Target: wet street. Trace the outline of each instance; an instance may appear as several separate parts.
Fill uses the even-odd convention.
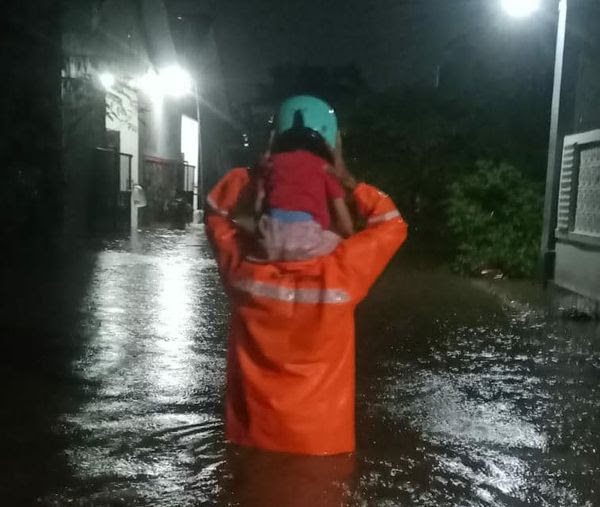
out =
[[[144,231],[134,238],[107,240],[86,248],[86,253],[49,257],[18,272],[7,272],[2,310],[2,335],[0,433],[1,498],[3,505],[98,505],[385,506],[523,506],[600,505],[600,332],[596,324],[546,316],[535,289],[523,284],[499,282],[497,294],[485,283],[460,278],[401,253],[358,311],[357,323],[357,422],[358,450],[355,455],[320,458],[273,454],[235,448],[224,443],[222,417],[228,308],[203,231]]]

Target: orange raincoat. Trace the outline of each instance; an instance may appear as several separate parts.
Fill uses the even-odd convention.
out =
[[[328,255],[303,261],[264,263],[246,258],[239,231],[228,217],[249,182],[248,169],[238,168],[228,173],[209,194],[207,202],[211,210],[206,219],[207,233],[214,246],[222,279],[231,302],[232,311],[228,349],[227,389],[225,404],[225,438],[235,443],[269,450],[318,455],[352,452],[355,447],[355,344],[354,309],[407,237],[407,226],[389,197],[372,186],[362,183],[355,188],[354,197],[367,221],[367,228],[342,241],[336,250]]]

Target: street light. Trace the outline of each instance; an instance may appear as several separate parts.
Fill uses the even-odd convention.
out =
[[[202,168],[202,145],[200,121],[200,101],[198,88],[198,84],[192,77],[188,71],[178,65],[170,65],[158,70],[149,69],[145,74],[136,81],[137,87],[145,93],[157,107],[161,104],[164,97],[169,96],[173,98],[181,98],[186,96],[193,95],[195,100],[199,135],[198,143],[199,149],[199,155],[194,174],[193,206],[194,212],[194,223],[199,223],[199,216],[197,212],[200,204],[203,209],[204,205],[204,176]]]
[[[165,96],[170,96],[176,98],[180,98],[193,92],[193,79],[187,71],[178,65],[172,65],[161,69],[157,72],[150,68],[137,82],[139,88],[156,102],[159,102]]]
[[[193,89],[193,80],[189,73],[184,69],[177,65],[171,65],[159,71],[158,76],[162,87],[165,94],[173,97],[178,98],[191,94]]]
[[[115,75],[109,72],[102,72],[98,77],[100,83],[106,91],[110,91],[115,84],[116,80]]]
[[[526,17],[530,15],[537,10],[538,10],[541,4],[541,0],[502,0],[502,5],[505,11],[510,15],[517,18],[522,18]]]

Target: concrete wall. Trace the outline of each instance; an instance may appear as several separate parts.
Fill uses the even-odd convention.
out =
[[[82,82],[78,92],[72,91],[65,91],[63,95],[63,162],[65,173],[66,190],[65,195],[65,232],[70,235],[78,235],[88,230],[90,198],[92,187],[94,164],[94,149],[105,144],[104,120],[105,116],[105,97],[103,92],[94,87],[92,83]]]
[[[131,162],[131,184],[133,185],[139,182],[139,173],[140,155],[139,140],[140,136],[139,125],[138,98],[136,93],[132,92],[128,93],[118,93],[118,96],[112,95],[107,96],[106,106],[107,110],[105,125],[107,130],[111,130],[118,131],[120,136],[120,152],[132,155]],[[132,202],[130,209],[130,227],[135,230],[138,226],[138,210],[134,207]],[[121,166],[121,189],[126,188],[128,182],[124,180],[128,177],[125,173],[125,167]]]
[[[179,101],[165,97],[163,101],[144,101],[140,115],[140,124],[142,135],[142,156],[149,156],[172,160],[181,160],[181,106]]]
[[[199,126],[197,120],[184,115],[181,119],[181,150],[183,154],[183,157],[186,163],[197,168],[198,164],[199,148],[198,144],[199,140],[199,132],[198,128]]]
[[[137,181],[138,166],[139,160],[139,129],[137,96],[134,94],[123,94],[119,93],[119,109],[123,106],[121,114],[111,112],[116,110],[115,96],[111,94],[107,98],[106,104],[107,112],[105,122],[105,126],[107,130],[112,130],[120,132],[120,151],[132,155],[132,180]]]
[[[161,101],[144,100],[140,114],[141,150],[140,154],[141,162],[139,181],[145,190],[148,204],[146,208],[140,209],[139,220],[140,225],[149,225],[153,222],[166,220],[165,207],[170,200],[175,197],[178,179],[178,163],[183,161],[181,150],[181,115],[182,104],[177,100],[164,97]]]
[[[592,299],[600,300],[600,248],[588,246],[559,242],[557,245],[555,275],[555,283],[559,286]]]
[[[567,153],[563,159],[562,153],[565,137],[600,128],[600,29],[600,2],[596,0],[568,0],[565,36],[564,56],[555,159],[548,169],[555,174],[555,188],[551,189],[554,209],[546,217],[546,225],[550,239],[548,243],[550,249],[554,246],[554,282],[558,286],[595,301],[600,301],[600,239],[576,233],[575,228],[578,195],[577,160]],[[568,210],[559,204],[565,202],[565,178],[572,173],[573,187]],[[561,177],[561,165],[572,164],[572,170],[568,167]],[[562,191],[559,203],[559,186]]]

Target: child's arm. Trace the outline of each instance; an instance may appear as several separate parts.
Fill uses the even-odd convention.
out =
[[[335,216],[336,222],[341,233],[343,237],[347,237],[351,236],[354,232],[353,221],[348,207],[343,197],[339,197],[332,200],[332,205]]]
[[[325,183],[326,193],[330,206],[334,221],[342,236],[347,237],[351,236],[354,232],[354,228],[351,213],[345,201],[345,192],[339,181],[329,172],[330,168],[325,168]]]
[[[352,216],[349,208],[345,200],[345,191],[344,186],[349,190],[353,190],[352,185],[356,185],[354,181],[350,176],[351,182],[346,186],[346,179],[342,178],[345,174],[350,175],[345,168],[345,164],[341,168],[338,158],[343,161],[334,151],[336,162],[334,167],[326,166],[325,171],[326,192],[330,203],[331,210],[334,216],[335,222],[341,234],[345,238],[351,236],[354,232],[354,226]],[[341,140],[338,133],[338,145],[341,145]]]
[[[255,199],[253,212],[255,217],[257,218],[264,212],[266,197],[266,189],[267,179],[272,171],[272,162],[270,158],[270,145],[269,146],[269,151],[262,156],[258,162],[255,169],[256,174],[255,179]],[[272,134],[270,142],[272,142]]]
[[[263,213],[264,209],[266,194],[264,177],[259,177],[256,183],[256,198],[254,204],[254,216],[258,217]]]

